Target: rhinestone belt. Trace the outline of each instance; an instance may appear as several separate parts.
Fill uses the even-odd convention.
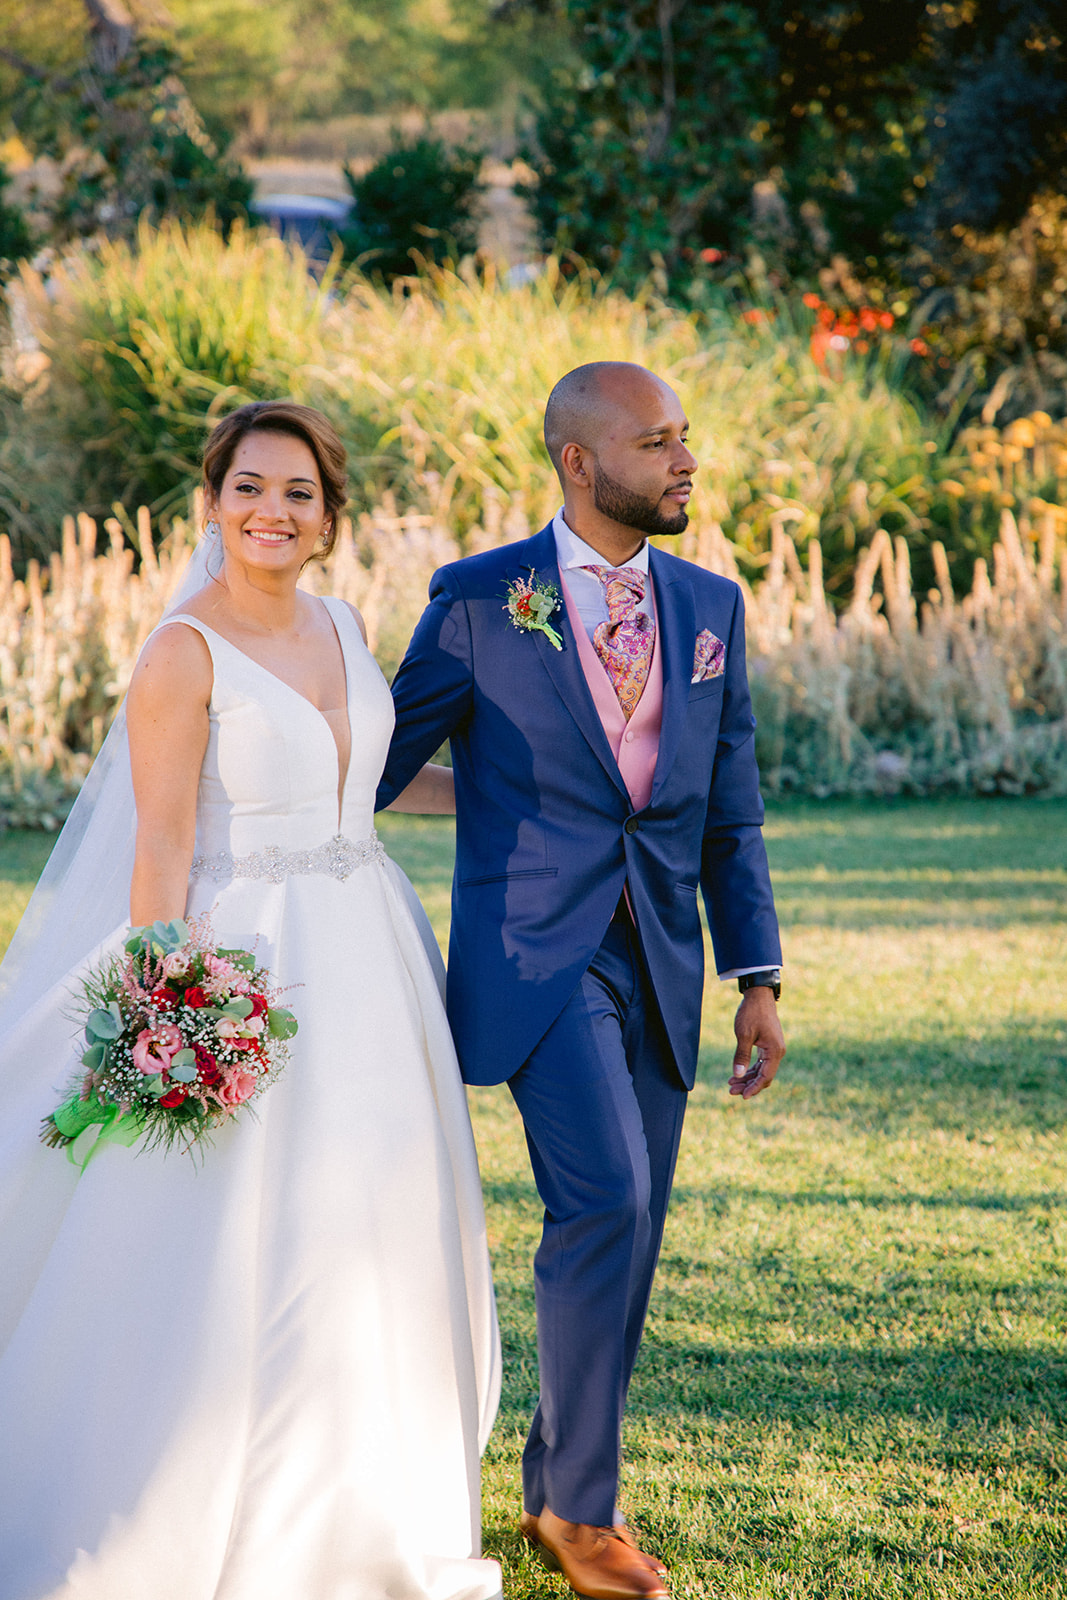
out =
[[[387,857],[375,831],[368,838],[353,842],[341,833],[314,849],[286,851],[274,845],[240,857],[224,851],[194,857],[191,866],[190,877],[261,879],[278,884],[293,875],[324,874],[343,882],[357,869],[372,862],[384,862]]]

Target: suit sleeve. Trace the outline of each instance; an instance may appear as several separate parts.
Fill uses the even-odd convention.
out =
[[[743,598],[738,588],[730,636],[726,643],[724,698],[717,749],[712,774],[702,848],[701,885],[715,953],[717,971],[779,965],[781,949],[762,828],[764,812],[755,753],[755,724],[747,679]]]
[[[392,684],[396,723],[384,771],[377,791],[375,810],[385,809],[407,786],[418,771],[463,724],[471,712],[473,693],[471,637],[466,605],[452,574],[444,567],[434,574],[429,591],[430,599]]]

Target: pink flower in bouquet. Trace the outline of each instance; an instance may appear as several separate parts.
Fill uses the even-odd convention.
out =
[[[241,1069],[230,1072],[217,1091],[220,1101],[228,1107],[235,1107],[247,1100],[253,1095],[257,1086],[257,1076],[254,1072]]]
[[[162,964],[162,974],[165,980],[174,977],[184,977],[189,973],[191,964],[188,953],[183,950],[177,950],[164,957]]]
[[[178,1027],[165,1022],[154,1029],[146,1028],[142,1030],[132,1048],[132,1056],[135,1066],[147,1077],[169,1069],[174,1053],[182,1047],[182,1039]]]
[[[227,1042],[232,1041],[237,1037],[239,1023],[232,1017],[221,1017],[215,1024],[216,1032],[219,1038]]]
[[[206,986],[214,993],[245,994],[250,986],[248,975],[229,962],[212,954],[206,954],[204,958],[204,969],[208,976]]]

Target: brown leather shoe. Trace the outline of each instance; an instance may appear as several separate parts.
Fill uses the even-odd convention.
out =
[[[614,1528],[566,1522],[545,1506],[538,1518],[524,1512],[519,1524],[523,1535],[540,1549],[545,1564],[553,1570],[559,1570],[582,1600],[668,1600],[659,1572],[622,1532]]]
[[[668,1569],[659,1558],[640,1548],[637,1543],[628,1525],[623,1521],[614,1523],[613,1531],[615,1536],[642,1558],[649,1567],[662,1579],[667,1579]],[[520,1532],[534,1546],[541,1547],[537,1529],[537,1518],[524,1510],[520,1517]]]
[[[615,1522],[614,1527],[614,1534],[619,1538],[630,1548],[640,1555],[662,1579],[666,1579],[669,1571],[660,1559],[641,1549],[628,1526],[625,1522]]]

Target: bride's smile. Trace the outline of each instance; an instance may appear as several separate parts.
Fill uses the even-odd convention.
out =
[[[208,506],[220,526],[227,559],[262,572],[288,572],[293,565],[298,568],[320,548],[328,521],[316,462],[308,446],[295,436],[251,432],[238,446],[216,502]]]

